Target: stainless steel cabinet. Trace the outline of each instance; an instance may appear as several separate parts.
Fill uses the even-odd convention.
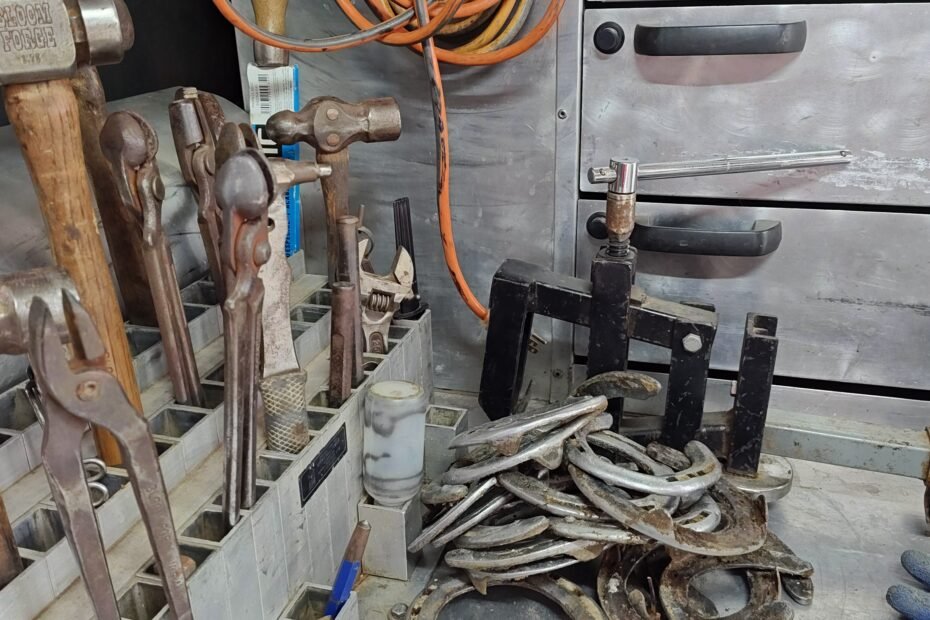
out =
[[[582,15],[578,186],[581,192],[604,192],[585,178],[588,167],[607,164],[611,157],[635,157],[645,162],[686,160],[720,156],[840,148],[852,150],[855,162],[843,167],[643,182],[639,213],[666,225],[722,229],[746,228],[754,219],[781,220],[785,234],[780,248],[770,256],[758,258],[701,257],[642,252],[637,281],[653,296],[714,303],[720,313],[720,327],[714,347],[712,367],[735,371],[746,312],[772,313],[780,318],[777,375],[895,387],[930,389],[930,107],[926,102],[930,87],[930,3],[794,4],[735,6],[598,8],[596,1]],[[790,53],[722,55],[711,30],[692,27],[800,23],[807,32],[803,50]],[[584,223],[592,212],[604,210],[600,200],[579,200],[576,212],[576,274],[587,277],[591,258],[600,243],[587,236]],[[670,46],[647,42],[643,28],[660,28],[701,49],[698,55],[676,56]],[[615,53],[599,52],[594,40],[599,27],[612,22],[624,32],[625,42]],[[639,344],[632,351],[633,360],[667,361],[667,353]],[[574,352],[586,353],[586,334],[577,329]],[[738,199],[707,206],[701,200]],[[649,195],[671,197],[649,203]]]
[[[713,349],[712,366],[734,371],[738,364],[745,314],[753,311],[779,316],[777,374],[788,376],[930,390],[930,215],[811,209],[728,207],[640,202],[640,215],[655,219],[657,224],[739,228],[756,219],[782,221],[784,238],[778,251],[761,258],[691,256],[642,252],[639,256],[637,283],[653,295],[677,301],[696,300],[715,304],[720,315],[720,326]],[[590,260],[602,242],[591,239],[584,230],[588,215],[604,209],[603,201],[579,201],[578,216],[578,276],[588,277]],[[668,352],[637,342],[632,351],[633,359],[668,363]],[[586,339],[579,329],[575,352],[586,354]]]
[[[663,181],[650,184],[644,191],[662,195],[769,199],[886,205],[930,205],[930,65],[930,3],[839,3],[693,7],[593,8],[583,12],[581,152],[580,188],[585,191],[603,191],[589,184],[583,172],[590,166],[605,165],[612,156],[635,157],[645,162],[703,158],[714,155],[845,147],[855,152],[856,162],[843,169]],[[801,52],[777,54],[664,56],[637,54],[634,42],[637,27],[680,27],[799,22],[806,24],[806,44]],[[599,25],[614,21],[625,33],[625,43],[615,54],[598,52],[593,39]],[[712,33],[694,31],[692,38],[708,37],[707,51],[713,51]]]

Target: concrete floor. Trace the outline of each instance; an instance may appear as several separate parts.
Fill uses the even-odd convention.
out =
[[[770,527],[799,555],[814,564],[815,599],[811,608],[795,607],[796,617],[823,620],[876,620],[898,618],[884,602],[885,590],[895,582],[915,583],[900,566],[899,557],[904,549],[913,548],[930,551],[930,540],[923,514],[923,483],[917,480],[804,461],[792,461],[795,471],[795,482],[790,495],[770,507]],[[489,597],[483,598],[473,593],[446,609],[442,619],[473,620],[505,617],[511,620],[561,618],[561,614],[542,601],[528,600],[523,590],[501,588],[495,596],[493,588]],[[380,579],[368,579],[360,592],[362,619],[382,620],[387,609],[396,602],[409,602],[427,581],[430,571],[425,565],[408,584]],[[443,392],[440,398],[445,404],[470,408],[471,423],[480,424],[484,415],[474,405],[474,396]],[[741,598],[738,594],[722,597],[705,590],[717,603],[722,613],[728,601]],[[725,580],[708,584],[715,592]]]

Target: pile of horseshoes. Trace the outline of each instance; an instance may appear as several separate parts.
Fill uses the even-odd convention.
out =
[[[767,528],[766,501],[734,488],[723,476],[721,464],[709,448],[694,440],[682,452],[654,442],[645,447],[612,430],[607,397],[586,395],[573,397],[561,404],[485,424],[458,435],[449,446],[466,454],[439,479],[424,485],[420,498],[435,514],[407,549],[412,552],[449,545],[442,558],[446,565],[460,571],[433,581],[409,607],[409,619],[434,620],[450,601],[475,589],[484,595],[489,587],[504,585],[531,589],[549,599],[573,620],[721,618],[721,609],[689,583],[696,577],[715,570],[742,571],[750,594],[747,606],[725,618],[790,619],[794,614],[791,606],[780,598],[783,591],[798,604],[809,605],[813,599],[812,565],[798,557]],[[600,559],[597,581],[597,602],[576,584],[552,574],[569,566]]]

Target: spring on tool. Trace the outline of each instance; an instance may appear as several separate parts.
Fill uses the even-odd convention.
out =
[[[381,312],[387,312],[391,311],[393,299],[391,295],[386,294],[375,291],[370,294],[370,295],[366,303],[366,308],[372,311]]]

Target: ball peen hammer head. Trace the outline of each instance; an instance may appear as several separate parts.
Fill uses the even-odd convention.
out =
[[[281,111],[268,118],[265,128],[266,136],[280,144],[293,144],[301,141],[310,144],[319,152],[330,153],[339,152],[355,142],[381,142],[398,140],[402,127],[399,105],[394,98],[379,98],[352,104],[334,97],[319,97],[312,100],[298,112]]]
[[[113,64],[121,61],[125,52],[135,42],[132,22],[123,0],[0,0],[0,85],[31,83],[71,77],[79,66]]]

